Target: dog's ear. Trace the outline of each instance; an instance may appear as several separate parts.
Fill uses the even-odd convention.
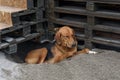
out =
[[[73,35],[75,35],[75,32],[72,28]]]
[[[76,41],[75,32],[72,28],[73,37]]]
[[[60,37],[61,37],[61,33],[58,31],[55,35],[55,39],[58,44],[61,44]]]
[[[72,29],[73,36],[75,36],[75,31]]]

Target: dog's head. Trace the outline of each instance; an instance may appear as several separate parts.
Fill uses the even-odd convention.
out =
[[[64,26],[60,28],[55,35],[55,39],[57,43],[58,44],[64,47],[71,48],[73,48],[77,46],[77,43],[74,31],[73,29],[67,26]]]

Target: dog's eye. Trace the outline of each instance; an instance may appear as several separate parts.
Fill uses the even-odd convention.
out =
[[[73,38],[75,38],[75,35],[72,35]]]
[[[69,36],[64,36],[67,38],[69,38]]]
[[[74,35],[71,36],[74,37]]]
[[[68,36],[62,36],[65,38],[70,37]]]

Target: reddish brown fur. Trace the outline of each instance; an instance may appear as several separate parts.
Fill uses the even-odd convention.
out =
[[[27,64],[28,62],[29,64],[42,63],[44,62],[49,63],[55,63],[60,61],[68,57],[70,57],[76,54],[84,53],[88,53],[89,49],[86,48],[80,51],[77,51],[77,43],[73,29],[71,29],[71,28],[67,26],[64,26],[58,30],[55,36],[56,42],[56,43],[51,49],[52,55],[53,53],[53,58],[49,59],[51,60],[45,61],[45,58],[47,54],[47,50],[46,48],[42,48],[40,49],[34,50],[29,53],[28,54],[25,60]]]

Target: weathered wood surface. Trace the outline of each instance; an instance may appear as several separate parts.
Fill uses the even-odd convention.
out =
[[[14,24],[12,16],[13,13],[19,12],[27,9],[27,0],[0,0],[0,25],[1,23],[0,28],[1,30],[9,27],[13,26]]]
[[[7,24],[11,26],[12,26],[11,13],[5,12],[0,11],[0,22],[3,23]],[[0,26],[0,27],[4,27],[5,26]]]
[[[27,9],[27,0],[0,0],[0,5],[2,6],[6,6],[19,8]]]

